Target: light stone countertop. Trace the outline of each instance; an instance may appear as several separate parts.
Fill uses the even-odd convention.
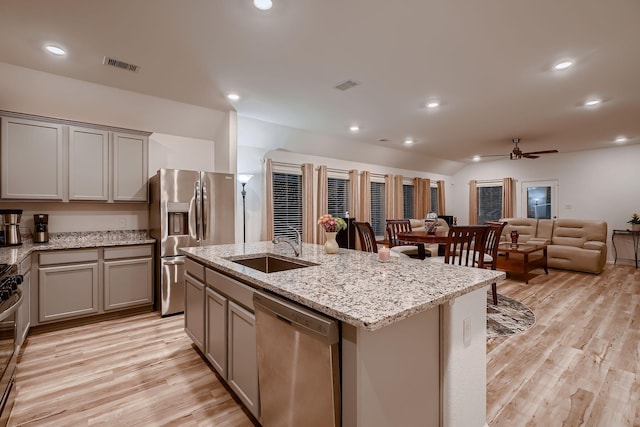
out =
[[[271,253],[295,259],[291,247],[286,244],[274,244],[270,242],[252,243],[183,248],[179,250],[193,259],[252,286],[265,289],[352,325],[369,331],[373,331],[454,299],[460,296],[504,279],[504,272],[449,265],[428,259],[394,258],[387,262],[379,262],[376,254],[359,251],[340,249],[338,254],[325,254],[322,245],[304,244],[300,259],[321,265],[271,273],[263,273],[224,258]]]
[[[17,264],[21,262],[28,256],[37,251],[92,248],[113,246],[132,245],[153,244],[156,240],[149,237],[146,230],[118,230],[112,231],[73,232],[61,233],[50,233],[49,243],[33,243],[30,237],[23,237],[23,241],[22,245],[14,246],[4,246],[0,247],[0,263]]]

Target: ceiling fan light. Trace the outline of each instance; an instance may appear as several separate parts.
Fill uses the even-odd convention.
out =
[[[270,0],[254,0],[253,2],[255,7],[261,10],[268,10],[272,8],[272,1]]]

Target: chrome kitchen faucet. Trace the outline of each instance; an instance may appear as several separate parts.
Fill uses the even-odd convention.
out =
[[[289,244],[293,250],[296,257],[299,257],[302,251],[301,233],[295,228],[290,226],[286,226],[295,231],[297,236],[296,241],[297,245],[294,245],[290,239],[285,237],[274,237],[272,241],[273,244],[276,244],[284,242]]]

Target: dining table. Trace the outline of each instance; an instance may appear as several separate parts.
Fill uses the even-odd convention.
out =
[[[429,244],[439,244],[438,252],[438,256],[444,256],[445,245],[449,236],[440,234],[433,234],[429,233],[424,230],[414,230],[416,231],[404,232],[399,232],[397,235],[398,240],[409,242]]]

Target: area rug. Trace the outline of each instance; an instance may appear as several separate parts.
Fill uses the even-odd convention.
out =
[[[498,294],[498,305],[493,305],[492,292],[487,292],[487,338],[493,338],[497,337],[524,333],[534,325],[536,320],[533,312],[526,306],[520,302],[500,294]]]

